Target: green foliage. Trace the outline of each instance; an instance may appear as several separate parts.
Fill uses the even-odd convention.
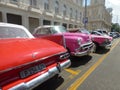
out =
[[[117,23],[112,23],[112,26],[111,31],[120,32],[120,25]]]

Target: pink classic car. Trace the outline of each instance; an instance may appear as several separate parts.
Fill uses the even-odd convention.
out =
[[[67,30],[62,26],[39,26],[41,27],[37,27],[34,31],[33,34],[34,36],[40,38],[38,37],[43,37],[44,35],[48,36],[46,35],[63,35],[65,40],[64,41],[65,44],[64,45],[67,49],[71,55],[76,56],[82,56],[87,55],[91,52],[93,45],[93,44],[90,37],[88,36],[90,35],[75,33],[71,33],[67,32]],[[57,42],[59,42],[58,40]]]
[[[103,35],[91,34],[90,33],[88,30],[84,29],[81,29],[78,28],[74,29],[69,29],[69,31],[73,33],[73,32],[76,33],[74,32],[79,33],[84,34],[82,33],[89,35],[91,36],[89,37],[91,37],[94,44],[94,52],[96,52],[96,48],[100,47],[104,47],[106,49],[110,49],[112,40],[112,37],[111,37],[107,35],[108,36]]]
[[[46,39],[36,39],[25,27],[17,25],[4,23],[0,23],[0,90],[30,90],[34,88],[45,81],[57,74],[59,74],[63,68],[67,68],[71,63],[68,57],[69,57],[69,55],[64,47],[56,43]]]

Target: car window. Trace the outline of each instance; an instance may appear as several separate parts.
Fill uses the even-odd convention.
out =
[[[80,29],[81,33],[89,34],[91,33],[87,30],[81,30]]]
[[[54,26],[56,27],[52,27],[51,29],[53,32],[54,33],[63,33],[68,31],[62,26]]]
[[[37,30],[36,34],[51,34],[50,28],[41,28]]]
[[[0,27],[0,38],[28,38],[29,37],[25,31],[19,28],[11,27]]]
[[[97,32],[93,32],[90,34],[101,35],[101,33]]]

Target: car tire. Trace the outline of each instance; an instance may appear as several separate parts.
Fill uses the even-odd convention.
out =
[[[92,51],[94,54],[97,50],[97,44],[93,43],[93,49]]]

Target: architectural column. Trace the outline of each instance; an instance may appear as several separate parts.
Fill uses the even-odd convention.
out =
[[[42,16],[39,20],[39,25],[42,26],[43,26],[43,20]]]
[[[54,25],[54,20],[51,20],[51,25]]]
[[[69,28],[69,23],[67,23],[67,28]]]
[[[28,16],[26,15],[22,15],[22,25],[25,26],[29,31],[29,23]]]
[[[2,11],[2,21],[7,23],[7,13],[4,11]]]

